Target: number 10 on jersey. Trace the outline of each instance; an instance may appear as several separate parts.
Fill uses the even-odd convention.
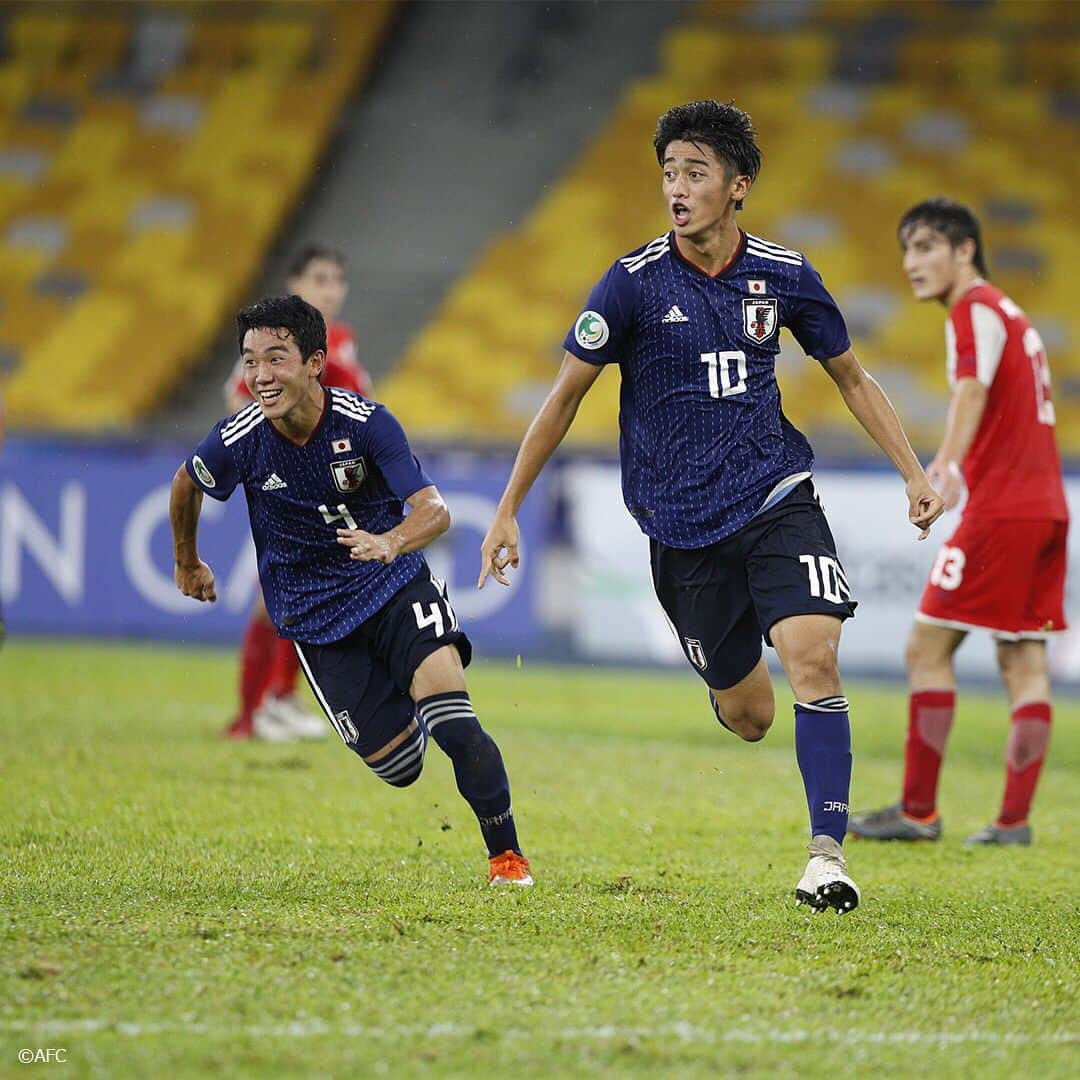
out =
[[[710,396],[714,398],[729,397],[744,393],[747,389],[747,366],[745,353],[742,351],[702,352],[700,360],[708,365],[708,376]],[[735,377],[733,381],[733,370]]]

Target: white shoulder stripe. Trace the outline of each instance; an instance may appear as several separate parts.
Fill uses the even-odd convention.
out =
[[[256,413],[251,415],[245,426],[233,428],[228,434],[222,429],[222,441],[225,446],[229,446],[243,438],[264,421],[265,417],[260,407]]]
[[[331,396],[334,404],[341,404],[355,408],[363,411],[373,411],[376,407],[376,403],[365,399],[352,393],[334,388],[331,388]]]
[[[631,264],[624,263],[624,266],[628,273],[632,274],[637,272],[647,264],[663,257],[669,253],[670,247],[666,242],[663,247],[643,256]]]
[[[667,233],[651,241],[635,254],[621,258],[619,262],[632,272],[637,268],[636,264],[644,265],[644,261],[649,261],[649,257],[658,252],[662,253],[667,250],[670,241]]]
[[[241,410],[226,423],[222,427],[221,431],[223,436],[227,434],[232,430],[246,423],[251,417],[254,411],[262,411],[258,402],[254,401]]]
[[[758,258],[779,262],[795,266],[801,266],[803,262],[802,256],[791,257],[791,258],[767,251],[748,244],[746,250],[748,254]]]
[[[802,258],[801,253],[755,236],[751,234],[747,234],[748,243],[752,242],[753,244],[772,251],[777,254]]]
[[[628,262],[637,261],[640,257],[658,246],[668,241],[668,234],[665,233],[649,242],[638,251],[630,255],[621,258],[619,261],[624,262]]]
[[[334,396],[332,399],[332,405],[350,409],[359,413],[369,414],[374,411],[376,407],[374,403],[368,402],[358,398],[342,396]]]
[[[364,423],[371,417],[372,412],[363,413],[359,413],[342,406],[338,400],[332,406],[332,410],[351,419]]]

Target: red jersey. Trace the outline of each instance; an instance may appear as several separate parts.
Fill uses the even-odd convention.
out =
[[[1049,368],[1043,341],[1022,310],[998,289],[981,279],[974,282],[952,308],[946,326],[947,364],[950,384],[963,377],[976,377],[988,390],[986,406],[973,441],[961,464],[969,495],[964,517],[1068,520],[1062,477],[1062,470],[1054,432],[1055,414],[1051,397]]]
[[[370,376],[357,359],[356,339],[350,327],[342,322],[331,322],[327,328],[327,357],[321,381],[325,386],[344,388],[370,398],[372,393]],[[242,361],[238,361],[225,386],[226,397],[237,394],[250,401],[251,396],[244,381]]]

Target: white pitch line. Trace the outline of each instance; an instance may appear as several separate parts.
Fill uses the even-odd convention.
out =
[[[561,1029],[550,1038],[561,1041],[600,1041],[634,1039],[674,1038],[683,1043],[769,1045],[822,1043],[848,1045],[934,1045],[945,1046],[971,1044],[1014,1045],[1066,1045],[1080,1042],[1080,1032],[1069,1031],[1040,1034],[1021,1032],[961,1031],[852,1031],[756,1029],[736,1029],[716,1031],[681,1022],[652,1028],[610,1025]],[[316,1020],[299,1020],[277,1024],[228,1026],[219,1024],[163,1022],[133,1022],[95,1018],[63,1020],[0,1021],[0,1031],[56,1036],[109,1033],[127,1037],[180,1034],[228,1038],[308,1038],[329,1036],[396,1039],[415,1037],[430,1039],[473,1039],[478,1029],[453,1022],[383,1028],[358,1025],[332,1025]],[[503,1039],[535,1039],[538,1033],[511,1027],[500,1034]]]

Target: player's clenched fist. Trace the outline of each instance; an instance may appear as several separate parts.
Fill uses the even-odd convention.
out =
[[[920,477],[908,483],[907,490],[909,501],[909,519],[916,528],[920,529],[920,541],[929,535],[929,528],[944,512],[945,504],[942,498],[925,477]]]
[[[391,563],[399,553],[400,546],[390,534],[372,534],[362,530],[341,529],[337,531],[337,542],[349,548],[350,558],[355,561],[369,562],[376,561],[385,565]]]
[[[200,560],[195,566],[182,566],[176,563],[175,572],[175,579],[177,587],[182,594],[200,601],[216,602],[215,580],[213,572],[208,565]]]

